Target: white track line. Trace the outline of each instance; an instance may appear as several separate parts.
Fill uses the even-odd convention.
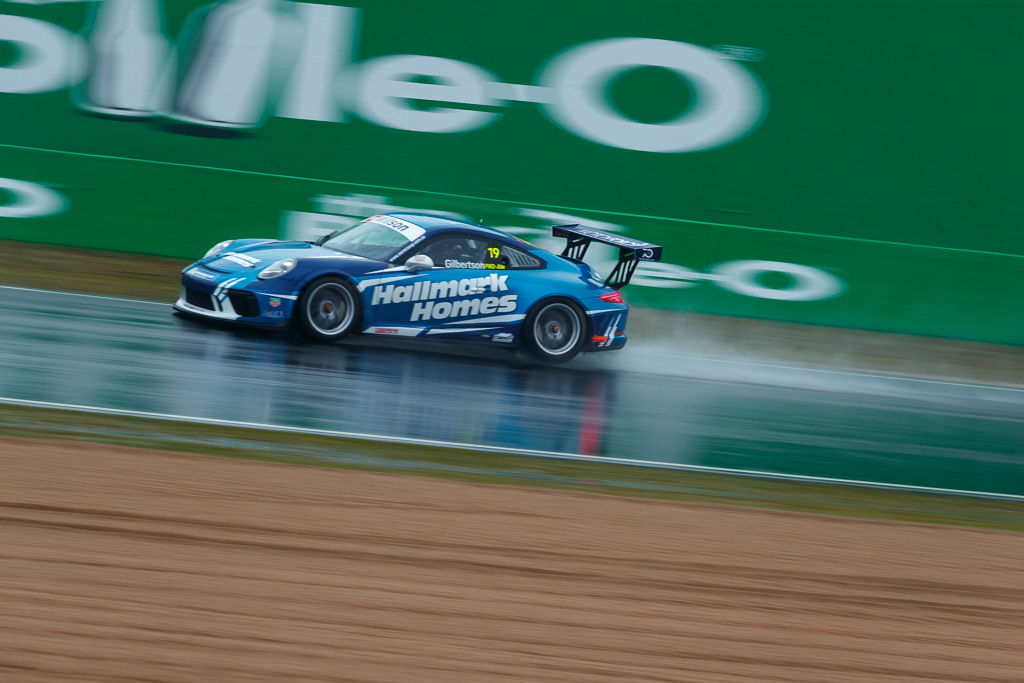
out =
[[[709,473],[727,474],[810,483],[837,484],[924,493],[980,497],[1024,502],[1024,495],[887,483],[861,480],[788,474],[757,470],[752,470],[597,456],[444,441],[308,428],[159,413],[0,397],[0,404],[45,408],[169,421],[183,422],[292,433],[449,448],[549,458]]]
[[[124,297],[101,295],[35,288],[4,285],[0,285],[0,289],[62,295],[67,296],[93,298],[99,299],[121,301],[163,306],[171,306],[172,304],[168,302],[164,302]]]

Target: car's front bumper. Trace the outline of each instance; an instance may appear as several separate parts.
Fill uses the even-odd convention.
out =
[[[182,274],[180,296],[173,306],[177,310],[197,316],[224,321],[263,325],[281,325],[289,320],[297,297],[296,293],[289,290],[287,283],[259,280],[255,274],[220,273],[196,266],[190,266]]]

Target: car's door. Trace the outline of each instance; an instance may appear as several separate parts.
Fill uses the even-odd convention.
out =
[[[522,287],[529,270],[543,267],[540,260],[499,240],[466,233],[444,233],[426,241],[404,256],[403,261],[418,255],[428,256],[433,262],[434,268],[413,273],[398,271],[380,283],[372,286],[366,296],[373,313],[373,326],[390,332],[373,329],[369,331],[402,335],[439,334],[462,331],[467,327],[486,326],[503,326],[523,319],[528,303],[522,300]]]

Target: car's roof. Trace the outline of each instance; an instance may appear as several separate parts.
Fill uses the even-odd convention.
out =
[[[419,226],[430,232],[441,232],[447,230],[456,229],[471,232],[477,232],[483,235],[509,237],[506,233],[486,226],[444,216],[419,213],[396,212],[387,214]]]

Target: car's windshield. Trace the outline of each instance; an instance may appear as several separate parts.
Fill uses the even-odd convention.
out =
[[[345,253],[381,261],[386,261],[401,249],[424,234],[424,229],[412,223],[392,216],[380,215],[372,217],[345,229],[324,242],[322,245]]]

